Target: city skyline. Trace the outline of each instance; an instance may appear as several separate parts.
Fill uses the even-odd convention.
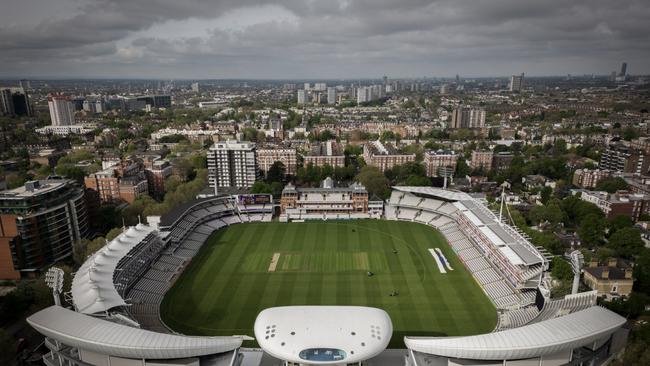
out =
[[[629,63],[628,74],[650,74],[650,26],[647,21],[650,10],[642,1],[607,2],[603,1],[538,1],[522,3],[509,0],[484,2],[454,1],[412,1],[388,2],[342,1],[321,3],[290,1],[226,1],[217,3],[195,0],[178,5],[172,2],[140,1],[133,3],[116,0],[97,2],[81,0],[30,0],[6,6],[0,16],[0,48],[0,78],[123,78],[202,79],[330,79],[379,77],[386,74],[394,77],[507,76],[524,72],[528,76],[575,75],[589,74],[606,75],[619,69],[622,61]]]

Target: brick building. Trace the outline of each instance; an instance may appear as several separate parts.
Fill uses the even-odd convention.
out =
[[[460,155],[451,150],[438,150],[436,151],[426,151],[424,154],[424,163],[427,177],[449,176],[456,170],[458,159]]]
[[[401,165],[406,163],[415,161],[417,155],[413,154],[405,154],[401,153],[391,145],[383,143],[379,141],[372,141],[374,142],[369,142],[364,145],[363,153],[363,157],[367,165],[375,166],[383,172],[392,168],[397,165]]]

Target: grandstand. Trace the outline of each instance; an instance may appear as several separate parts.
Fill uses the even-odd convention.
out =
[[[540,283],[543,272],[547,265],[543,257],[530,242],[506,224],[499,222],[498,218],[481,203],[465,193],[430,187],[394,187],[386,211],[386,219],[413,221],[422,223],[437,228],[446,238],[463,263],[499,309],[517,309],[531,304],[534,299],[534,291]]]

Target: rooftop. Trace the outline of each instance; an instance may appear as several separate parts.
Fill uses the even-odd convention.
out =
[[[10,190],[0,191],[0,198],[4,199],[17,198],[27,198],[54,191],[67,185],[70,182],[67,180],[41,180],[37,181],[32,181],[28,182],[24,185]]]

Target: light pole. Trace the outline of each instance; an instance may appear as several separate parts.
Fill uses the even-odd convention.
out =
[[[62,269],[55,267],[51,267],[46,273],[45,277],[45,281],[48,287],[52,289],[53,298],[56,306],[61,306],[60,293],[62,292],[64,279],[64,272]]]

